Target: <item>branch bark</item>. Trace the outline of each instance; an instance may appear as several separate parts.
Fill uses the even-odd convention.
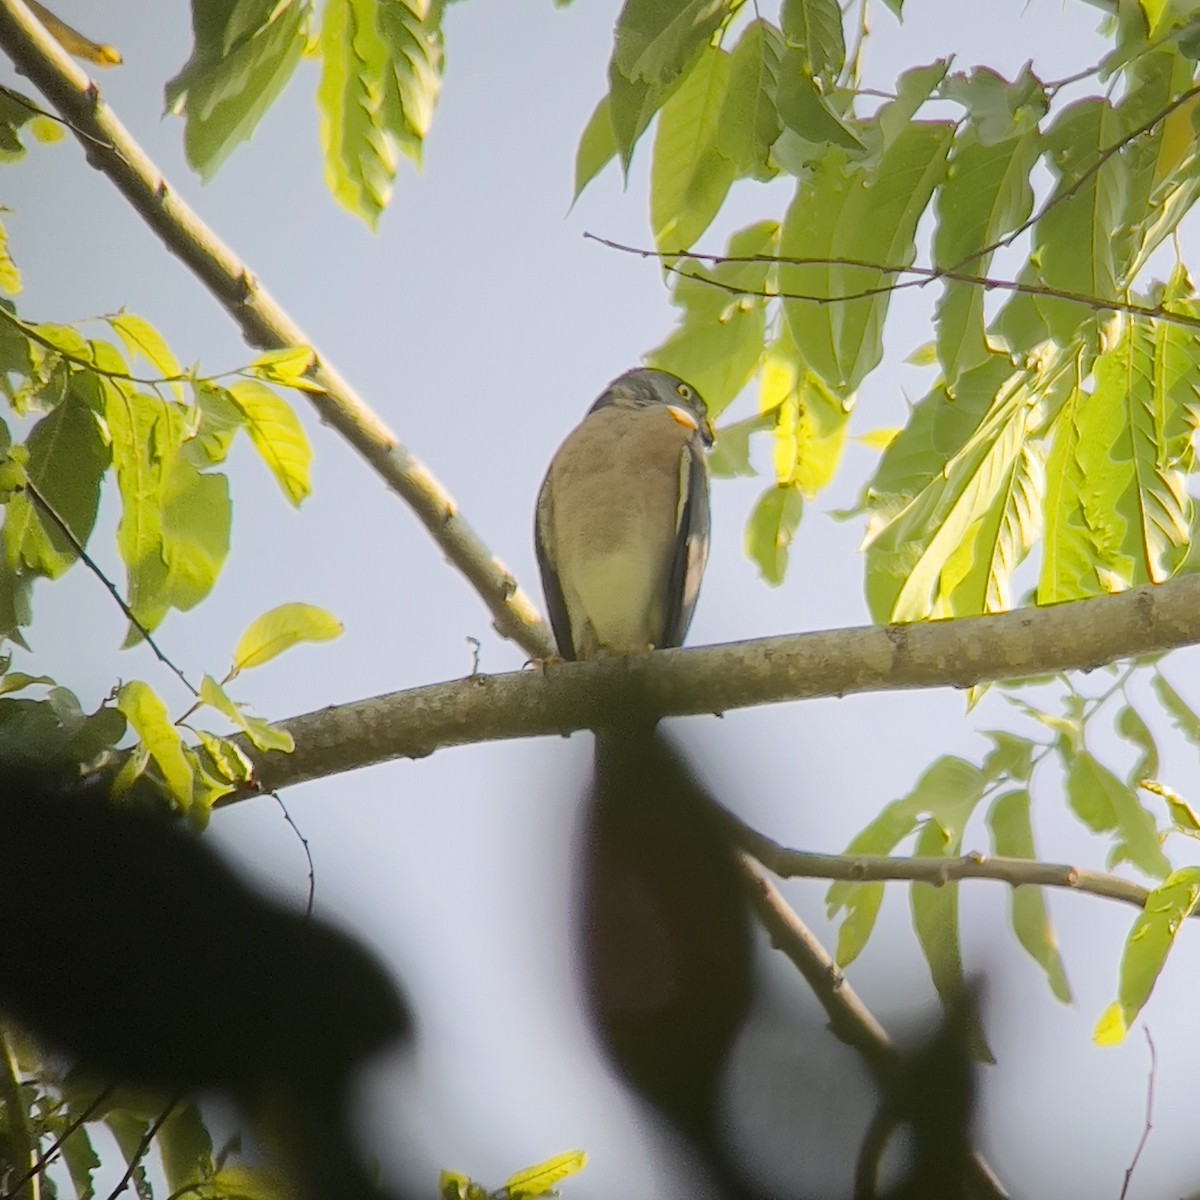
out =
[[[264,787],[271,790],[396,758],[420,758],[452,745],[558,734],[605,725],[615,709],[625,709],[633,700],[658,717],[718,713],[757,705],[870,692],[946,686],[965,688],[984,682],[1073,670],[1088,671],[1119,659],[1160,653],[1200,641],[1200,574],[1158,585],[1046,608],[1022,608],[1003,614],[900,626],[850,628],[575,663],[553,663],[538,671],[467,677],[325,709],[280,722],[296,739],[294,754],[260,754],[244,743]]]
[[[101,98],[98,88],[49,34],[21,0],[0,0],[0,44],[20,73],[26,75],[62,117],[82,145],[89,163],[116,186],[172,255],[185,264],[235,321],[249,345],[267,350],[314,343],[269,293],[249,268],[172,189],[160,171]],[[331,363],[319,354],[310,378],[323,390],[306,394],[323,422],[335,429],[410,507],[452,564],[469,580],[493,615],[496,630],[537,658],[553,653],[549,631],[536,606],[463,517],[449,493],[370,408]]]

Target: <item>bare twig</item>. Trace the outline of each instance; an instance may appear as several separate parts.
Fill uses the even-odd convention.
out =
[[[15,1200],[23,1187],[34,1176],[43,1172],[52,1164],[65,1143],[79,1128],[89,1120],[96,1111],[115,1091],[117,1085],[110,1083],[97,1093],[93,1098],[67,1125],[47,1150],[25,1174],[14,1182],[7,1192],[0,1196],[0,1200]]]
[[[294,754],[259,753],[242,738],[234,739],[255,765],[256,778],[269,790],[401,757],[422,757],[449,746],[569,732],[604,724],[614,705],[635,694],[648,710],[662,716],[714,713],[763,704],[880,691],[932,687],[966,688],[985,681],[1072,670],[1089,670],[1113,662],[1200,642],[1200,575],[1189,575],[1161,585],[1049,607],[1020,609],[997,615],[896,626],[825,631],[587,662],[553,664],[541,671],[472,676],[330,708],[280,722],[297,743]]]
[[[144,624],[138,619],[112,582],[90,556],[82,544],[64,520],[28,478],[23,486],[35,504],[53,523],[91,573],[102,585],[130,623],[142,637],[155,655],[168,669],[172,671],[194,697],[199,697],[199,692],[182,671],[160,648]]]
[[[1079,892],[1144,908],[1149,890],[1118,876],[1068,865],[1005,857],[988,857],[974,852],[955,858],[846,854],[825,854],[785,848],[749,827],[731,813],[725,812],[725,816],[739,844],[760,863],[782,878],[807,878],[858,883],[885,881],[917,881],[939,886],[964,879],[986,879],[1005,883],[1014,888],[1022,886],[1046,886]]]
[[[66,121],[83,146],[89,162],[108,177],[172,254],[181,260],[225,308],[250,344],[267,350],[314,343],[271,296],[250,270],[172,189],[158,169],[101,98],[97,88],[29,12],[23,0],[0,0],[0,45]],[[497,630],[538,658],[552,653],[551,636],[532,601],[464,519],[450,495],[428,469],[407,450],[329,362],[319,357],[310,377],[321,389],[306,394],[323,421],[337,430],[410,507],[452,563],[467,578],[492,612]]]
[[[1120,1193],[1119,1200],[1126,1200],[1131,1180],[1153,1128],[1153,1105],[1157,1066],[1155,1045],[1148,1028],[1143,1025],[1142,1031],[1146,1041],[1149,1055],[1144,1122],[1140,1138],[1130,1163],[1124,1174],[1123,1184]]]
[[[892,265],[848,257],[826,258],[755,255],[749,256],[725,256],[696,253],[667,253],[627,245],[586,232],[584,237],[610,249],[642,257],[660,259],[665,270],[732,295],[766,299],[790,299],[822,306],[873,298],[912,288],[921,288],[940,280],[963,282],[983,289],[1010,292],[1073,303],[1097,312],[1116,311],[1190,328],[1200,328],[1200,317],[1173,311],[1161,305],[1150,306],[1117,299],[1107,299],[1048,286],[1001,279],[953,269]],[[715,266],[754,262],[798,266],[841,266],[873,271],[877,273],[914,277],[901,282],[881,285],[835,296],[823,296],[777,289],[744,287],[685,270],[671,259],[689,259]]]
[[[130,1158],[126,1170],[115,1187],[109,1194],[107,1200],[116,1200],[128,1186],[136,1170],[148,1152],[153,1140],[179,1103],[182,1097],[176,1095],[166,1105],[151,1124],[147,1128]]]

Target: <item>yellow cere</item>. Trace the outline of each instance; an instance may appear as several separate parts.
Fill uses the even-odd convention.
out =
[[[668,412],[678,423],[691,430],[698,430],[699,426],[694,416],[686,410],[677,407],[673,405],[668,405]]]

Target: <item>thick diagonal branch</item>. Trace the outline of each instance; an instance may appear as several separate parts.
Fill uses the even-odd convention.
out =
[[[569,732],[602,726],[632,698],[658,717],[718,713],[758,705],[869,692],[946,686],[964,688],[983,682],[1072,670],[1090,670],[1117,660],[1152,654],[1200,642],[1200,574],[1163,584],[1046,608],[1024,608],[997,615],[897,626],[842,629],[583,662],[551,664],[543,670],[468,677],[330,708],[280,722],[295,737],[295,753],[261,755],[244,746],[255,760],[262,785],[274,789],[397,758],[419,758],[449,746]]]
[[[21,73],[27,76],[63,118],[81,143],[91,165],[108,177],[168,249],[194,273],[238,325],[248,343],[264,350],[314,343],[243,263],[170,187],[159,170],[100,97],[98,89],[43,28],[21,0],[0,0],[0,44]],[[553,651],[548,631],[532,601],[457,510],[455,502],[429,470],[406,449],[328,360],[319,355],[310,377],[322,389],[307,394],[322,420],[335,429],[410,507],[451,562],[468,579],[493,614],[497,630],[535,656],[544,657]]]

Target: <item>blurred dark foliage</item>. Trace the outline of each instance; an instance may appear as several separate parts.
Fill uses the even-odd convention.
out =
[[[345,1099],[351,1075],[372,1053],[410,1034],[410,1019],[396,989],[377,961],[355,941],[324,923],[294,914],[254,892],[192,835],[162,816],[112,803],[102,786],[0,762],[0,1009],[48,1047],[66,1054],[98,1079],[157,1090],[166,1098],[209,1089],[227,1094],[243,1105],[290,1171],[300,1194],[315,1200],[379,1196],[358,1159],[346,1124]]]
[[[717,1195],[736,1200],[766,1197],[731,1158],[723,1132],[722,1085],[729,1054],[754,1001],[753,928],[745,884],[737,866],[738,850],[714,800],[664,734],[637,720],[613,726],[598,736],[594,782],[587,806],[579,914],[585,987],[600,1041],[618,1072],[688,1141]],[[860,1155],[856,1192],[860,1200],[969,1200],[1003,1193],[993,1181],[984,1180],[970,1144],[975,1074],[969,1041],[974,1001],[973,992],[913,1051],[896,1054],[878,1078],[878,1111]],[[908,1161],[890,1190],[880,1191],[876,1176],[885,1151],[901,1129],[909,1149]]]

